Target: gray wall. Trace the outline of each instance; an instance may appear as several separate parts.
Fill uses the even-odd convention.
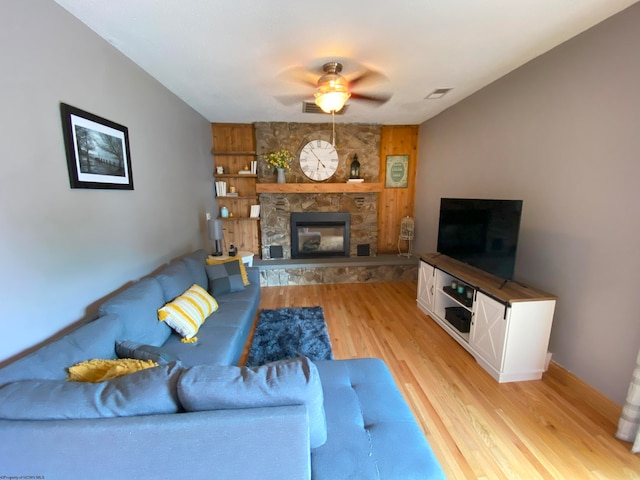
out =
[[[435,251],[440,197],[512,198],[525,200],[515,278],[559,295],[550,345],[554,360],[620,404],[624,400],[640,343],[640,304],[637,297],[640,284],[640,94],[640,3],[525,65],[421,126],[416,206],[416,251]]]
[[[0,262],[2,266],[0,360],[16,355],[70,325],[94,314],[98,301],[130,281],[140,278],[173,258],[207,244],[205,214],[213,205],[210,123],[51,0],[4,0],[0,5],[0,57],[3,69],[0,78],[0,177],[3,183],[0,192]],[[70,189],[59,112],[61,101],[124,125],[129,129],[133,175],[135,191]]]

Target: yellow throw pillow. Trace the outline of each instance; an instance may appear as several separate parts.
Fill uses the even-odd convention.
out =
[[[181,342],[188,343],[192,343],[198,340],[196,335],[200,327],[209,315],[218,309],[218,303],[207,291],[195,283],[186,291],[171,302],[166,304],[158,310],[158,319],[165,322],[174,330],[183,337]]]
[[[95,359],[82,362],[68,368],[68,380],[71,381],[97,383],[153,367],[158,366],[156,362],[149,360],[127,359]]]
[[[242,258],[238,256],[228,257],[221,259],[214,257],[209,257],[205,260],[207,265],[214,265],[223,263],[230,262],[238,261],[242,280],[245,286],[250,284],[246,270],[245,264],[242,260]]]

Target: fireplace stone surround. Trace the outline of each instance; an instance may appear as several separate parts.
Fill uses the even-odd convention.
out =
[[[261,259],[255,262],[261,269],[261,282],[262,286],[322,283],[339,283],[404,280],[414,282],[417,278],[417,260],[393,255],[377,256],[378,232],[378,206],[379,194],[375,192],[319,193],[259,193],[260,212]],[[290,216],[292,212],[348,212],[350,216],[349,254],[347,258],[300,260],[292,259]],[[381,125],[357,124],[337,124],[336,129],[336,147],[340,156],[340,165],[335,175],[329,182],[344,183],[349,177],[349,167],[353,155],[357,154],[361,167],[361,177],[367,182],[379,182]],[[261,155],[284,148],[290,150],[297,157],[301,148],[312,139],[331,140],[331,125],[272,122],[256,122],[255,127],[259,183],[275,183],[275,173],[260,159]],[[287,175],[287,183],[310,183],[295,161]],[[277,258],[271,257],[271,247],[281,247],[282,256]],[[360,251],[368,251],[369,256],[358,257],[358,246],[365,247]]]
[[[377,252],[377,193],[338,194],[262,194],[260,196],[261,214],[262,259],[271,259],[270,246],[283,246],[283,259],[291,259],[291,231],[290,220],[292,212],[346,212],[350,213],[349,256],[357,256],[357,245],[369,244],[370,255],[375,256]]]

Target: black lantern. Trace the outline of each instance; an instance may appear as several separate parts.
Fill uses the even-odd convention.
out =
[[[357,158],[357,154],[354,154],[353,161],[351,162],[350,171],[350,179],[359,179],[360,177],[360,164]]]

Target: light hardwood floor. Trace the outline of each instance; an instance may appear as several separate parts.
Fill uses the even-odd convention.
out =
[[[394,282],[387,283],[334,284],[278,287],[263,287],[260,308],[267,309],[321,305],[324,310],[335,358],[378,357],[387,363],[449,479],[640,479],[640,457],[629,453],[630,444],[613,438],[621,408],[553,363],[541,381],[498,384],[477,364],[473,358],[432,320],[418,309],[416,303],[416,282]]]

